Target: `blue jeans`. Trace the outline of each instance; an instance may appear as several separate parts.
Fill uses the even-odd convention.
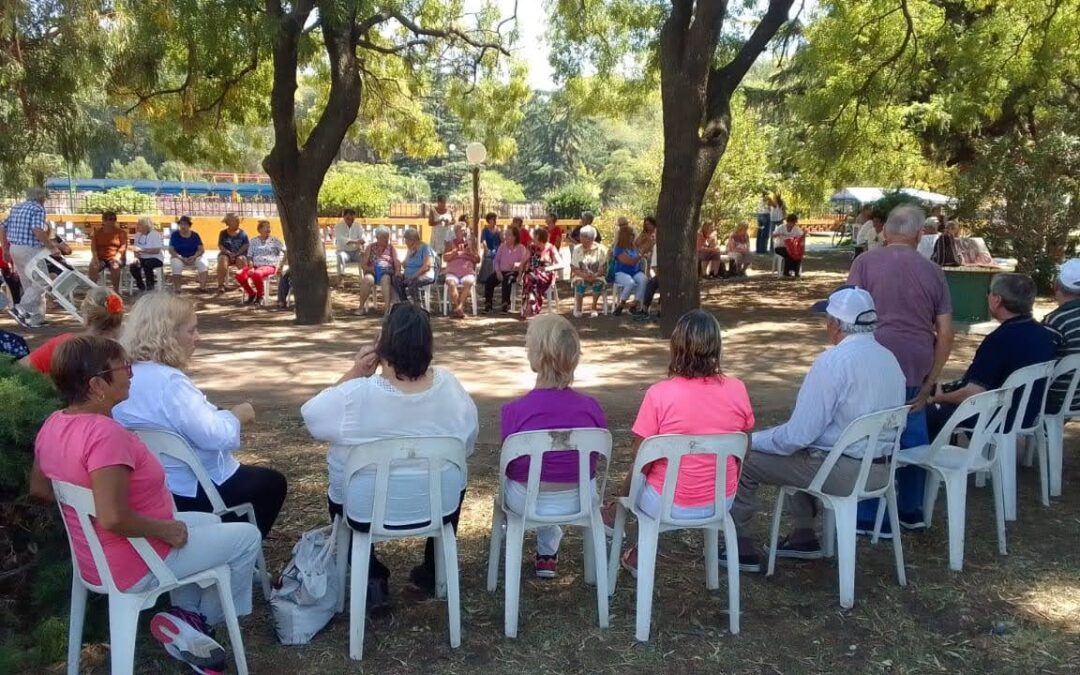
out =
[[[757,223],[758,227],[756,237],[756,244],[755,249],[757,254],[764,254],[769,252],[769,244],[771,231],[769,214],[758,214],[757,219]]]
[[[901,515],[918,514],[922,513],[926,476],[926,472],[923,468],[909,466],[896,469],[897,508]],[[904,449],[928,444],[930,441],[927,424],[926,407],[921,410],[909,414],[906,427],[900,439],[900,448]],[[859,523],[873,523],[876,513],[878,500],[873,499],[860,501],[857,519]],[[907,387],[905,394],[906,400],[910,400],[918,394],[920,387]],[[888,514],[884,523],[888,522]]]

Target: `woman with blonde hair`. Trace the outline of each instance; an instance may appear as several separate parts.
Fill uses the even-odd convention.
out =
[[[95,286],[85,296],[80,306],[80,312],[85,328],[82,334],[111,338],[115,338],[119,332],[123,320],[124,304],[119,295],[103,286]],[[69,332],[60,334],[48,340],[20,361],[22,365],[33,368],[44,374],[49,375],[52,357],[57,347],[79,334]]]
[[[157,231],[155,223],[151,218],[145,216],[138,219],[136,227],[136,234],[134,242],[134,249],[135,260],[129,265],[129,271],[139,291],[154,291],[156,284],[156,271],[164,266],[163,250],[164,243],[161,233]]]
[[[202,463],[226,505],[252,504],[259,529],[264,537],[269,533],[284,501],[287,490],[286,478],[277,471],[263,466],[241,465],[233,454],[240,446],[240,428],[255,421],[253,406],[247,401],[225,411],[210,403],[185,372],[199,338],[195,307],[190,301],[177,295],[161,291],[144,295],[135,305],[122,332],[121,341],[134,365],[129,398],[114,407],[113,417],[126,428],[158,428],[181,435]],[[191,471],[185,465],[165,457],[164,463],[168,485],[179,511],[213,511],[209,499]]]
[[[597,400],[571,389],[581,352],[580,340],[574,327],[566,318],[555,314],[541,314],[530,321],[526,334],[526,345],[530,367],[536,374],[535,387],[527,394],[504,405],[501,411],[501,440],[515,433],[551,429],[588,428],[607,428],[606,418]],[[540,491],[536,511],[541,515],[557,515],[576,512],[580,505],[577,487],[578,479],[578,454],[575,449],[545,453],[541,473]],[[538,528],[535,573],[539,578],[554,578],[557,574],[558,550],[562,534],[561,527],[555,525]],[[509,508],[521,513],[524,507],[530,462],[529,457],[520,457],[508,463],[503,489]],[[590,460],[590,478],[595,479],[597,460],[595,454]]]
[[[750,239],[748,233],[749,223],[742,220],[728,239],[726,248],[729,256],[729,275],[740,277],[745,276],[752,262],[753,256],[750,249]]]

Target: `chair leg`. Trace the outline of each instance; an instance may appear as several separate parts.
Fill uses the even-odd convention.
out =
[[[461,641],[460,596],[456,538],[452,526],[444,523],[440,539],[442,543],[441,548],[445,573],[450,642],[452,648],[460,647]]]
[[[339,516],[336,523],[337,527],[336,544],[336,558],[338,582],[338,598],[337,613],[342,613],[345,608],[346,591],[348,575],[350,536],[350,528],[347,522]]]
[[[1064,419],[1059,417],[1045,420],[1045,428],[1047,444],[1047,458],[1049,482],[1049,496],[1054,497],[1061,497],[1062,491],[1063,447]]]
[[[836,546],[836,526],[834,514],[831,509],[824,509],[822,516],[822,549],[823,557],[828,558],[834,557]]]
[[[1005,521],[1007,517],[1006,508],[1007,493],[1003,478],[999,460],[992,469],[992,477],[994,494],[996,527],[997,531],[998,547],[999,554],[1007,556]]]
[[[78,578],[78,571],[73,572],[69,622],[69,632],[67,660],[68,667],[67,671],[68,675],[78,675],[82,642],[82,636],[88,595],[88,591]]]
[[[926,470],[927,474],[925,484],[923,506],[924,521],[928,529],[931,525],[937,499],[938,493],[942,480],[941,476],[935,471],[931,470]]]
[[[775,569],[776,552],[778,545],[779,530],[784,506],[787,494],[785,489],[782,487],[777,490],[777,497],[770,529],[769,548],[766,576],[773,576]],[[730,567],[732,563],[732,552],[727,549],[728,566]]]
[[[904,563],[902,546],[895,487],[894,485],[890,485],[886,493],[886,500],[893,536],[893,546],[898,584],[903,587],[907,585],[906,572]]]
[[[739,565],[727,565],[729,617],[729,631],[733,634],[738,634],[740,630],[740,574]],[[727,551],[738,551],[737,535],[733,521],[729,514],[725,517],[724,526],[725,547]]]
[[[840,604],[842,608],[850,608],[854,605],[855,585],[856,537],[856,518],[857,504],[856,500],[841,501],[837,500],[830,504],[835,515]]]
[[[216,571],[216,587],[226,624],[231,647],[236,665],[237,675],[248,675],[248,667],[241,632],[232,594],[229,568],[221,565]]]
[[[583,560],[583,580],[585,584],[591,586],[597,583],[595,576],[595,561],[596,557],[594,549],[594,541],[590,533],[586,532],[582,542]]]
[[[1016,449],[1017,445],[1017,438],[1015,434],[1003,434],[998,437],[998,455],[997,462],[1000,468],[1002,488],[1004,499],[1006,520],[1015,522],[1017,515],[1017,490],[1016,485],[1017,463]]]
[[[364,638],[366,615],[366,600],[369,571],[370,553],[372,544],[370,533],[351,530],[351,565],[352,569],[351,578],[349,632],[349,648],[350,658],[354,660],[362,660],[363,656]]]
[[[499,559],[503,543],[505,518],[501,506],[499,497],[497,495],[493,503],[492,523],[490,533],[487,578],[487,590],[492,593],[496,591],[498,583]]]
[[[706,528],[702,531],[704,536],[703,551],[706,581],[706,588],[709,590],[717,590],[719,586],[719,531],[716,529]]]
[[[1040,487],[1040,502],[1045,507],[1049,507],[1050,488],[1048,452],[1047,451],[1047,439],[1045,429],[1045,425],[1036,429],[1035,434],[1031,442],[1028,443],[1028,450],[1033,452],[1038,462],[1039,467]]]
[[[609,628],[609,599],[607,563],[605,555],[606,550],[605,543],[605,533],[601,515],[597,507],[592,510],[591,523],[587,535],[592,541],[592,553],[594,569],[593,574],[595,580],[597,596],[598,624],[600,628]]]
[[[613,534],[608,556],[608,584],[609,594],[614,594],[617,586],[619,568],[622,552],[622,542],[624,534],[627,513],[625,508],[621,502],[616,502],[615,509],[616,507],[615,519],[613,527]]]
[[[871,541],[872,544],[877,544],[880,538],[881,526],[883,522],[887,504],[886,500],[882,498],[878,498],[878,506],[875,517],[875,521],[873,533]],[[897,529],[893,528],[892,531],[894,535],[898,533]],[[890,513],[896,509],[894,504],[890,509]],[[890,525],[892,520],[890,516]]]
[[[635,638],[641,642],[647,642],[649,638],[657,551],[658,545],[659,525],[656,520],[647,517],[638,520],[638,544],[637,557],[638,569],[637,578],[636,621]]]
[[[524,524],[523,519],[515,515],[508,515],[506,523],[505,556],[505,570],[504,591],[505,595],[504,610],[504,630],[506,637],[517,638],[521,577],[522,553],[524,542]]]
[[[964,552],[967,475],[947,475],[944,482],[947,504],[948,532],[949,546],[949,567],[955,571],[962,571]],[[995,485],[999,482],[995,480]]]
[[[447,570],[445,566],[445,559],[443,551],[444,542],[441,536],[434,536],[434,548],[435,574],[436,578],[435,589],[436,598],[440,599],[445,598],[447,593],[446,582]]]
[[[129,675],[134,672],[134,663],[137,629],[139,613],[139,606],[120,595],[109,594],[109,603],[110,657],[112,675]]]

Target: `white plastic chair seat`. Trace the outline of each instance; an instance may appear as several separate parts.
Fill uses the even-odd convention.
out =
[[[603,472],[597,471],[598,494],[604,494],[612,444],[610,432],[606,429],[581,428],[523,432],[509,435],[503,443],[500,458],[500,488],[494,499],[492,525],[489,546],[487,590],[494,593],[498,585],[499,553],[505,547],[505,581],[504,630],[507,637],[516,637],[518,628],[522,551],[525,531],[548,525],[562,525],[578,527],[583,529],[584,577],[586,583],[596,585],[599,627],[607,628],[609,624],[608,601],[608,565],[606,557],[605,532],[600,511],[600,502],[589,475],[591,456],[595,454],[604,461]],[[578,450],[578,482],[579,508],[577,512],[558,516],[541,515],[536,512],[544,452]],[[502,486],[508,465],[517,458],[528,456],[530,463],[523,514],[508,508]]]
[[[362,660],[365,628],[367,587],[371,550],[376,542],[416,537],[435,538],[436,595],[447,598],[451,647],[457,648],[461,641],[459,582],[456,538],[452,525],[442,517],[442,467],[446,462],[456,465],[463,475],[467,475],[465,447],[459,439],[448,437],[399,437],[351,447],[344,474],[346,487],[352,482],[353,476],[372,466],[375,471],[375,487],[369,531],[363,532],[349,528],[347,519],[339,525],[336,550],[339,586],[338,611],[343,611],[348,570],[351,559],[349,642],[349,655],[352,660]],[[387,511],[390,473],[394,462],[426,459],[428,463],[429,505],[429,521],[414,528],[387,530],[385,522]],[[344,513],[350,513],[349,490],[345,490]]]
[[[109,569],[102,546],[91,521],[96,515],[93,492],[89,489],[60,481],[52,481],[53,488],[71,547],[73,570],[67,663],[67,675],[78,675],[87,598],[90,591],[109,596],[109,609],[111,674],[116,675],[129,675],[134,672],[134,661],[138,620],[140,611],[154,607],[160,595],[185,585],[196,584],[201,587],[216,586],[224,615],[238,675],[247,675],[248,671],[241,633],[231,591],[230,570],[226,564],[178,579],[164,563],[145,538],[127,538],[158,581],[157,586],[147,591],[135,593],[120,591],[116,586]],[[100,584],[91,584],[83,579],[76,559],[71,530],[63,512],[64,505],[74,510],[101,580]]]
[[[444,280],[442,283],[441,309],[444,316],[450,314],[450,300],[449,285]],[[471,303],[473,317],[478,316],[478,302],[477,283],[473,283],[470,288],[470,294],[468,299]],[[462,287],[459,286],[459,293],[462,292]]]
[[[935,456],[932,444],[903,449],[898,458],[898,462],[902,465],[926,465],[933,464],[935,468],[959,471],[969,467],[971,472],[980,471],[988,471],[993,463],[984,457],[973,458],[969,461],[967,448],[950,445],[940,447]]]
[[[88,291],[98,286],[93,281],[77,270],[59,266],[50,261],[51,253],[48,249],[43,248],[40,252],[34,255],[29,264],[30,282],[36,284],[44,289],[47,294],[69,314],[81,324],[85,322],[81,315],[75,293],[80,290]],[[51,273],[56,272],[55,279]]]
[[[614,593],[617,583],[622,542],[627,512],[633,513],[638,521],[638,559],[635,638],[642,643],[649,640],[658,538],[661,533],[681,529],[702,529],[704,534],[704,546],[706,589],[719,589],[719,533],[723,530],[726,550],[737,551],[735,526],[727,507],[725,494],[728,459],[733,457],[742,462],[747,448],[747,436],[742,433],[717,435],[663,435],[647,438],[640,445],[634,464],[629,495],[617,500],[611,548],[608,558],[609,592]],[[679,467],[684,456],[693,455],[716,455],[716,471],[714,487],[713,515],[697,519],[674,519],[671,514]],[[657,519],[639,510],[636,500],[646,482],[643,472],[644,466],[662,459],[667,460],[663,490]],[[729,630],[733,635],[740,631],[739,584],[739,565],[728,565],[727,569]]]

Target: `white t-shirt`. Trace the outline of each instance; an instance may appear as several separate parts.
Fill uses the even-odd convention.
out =
[[[465,446],[467,454],[472,454],[478,431],[478,412],[474,402],[453,374],[443,368],[433,367],[432,387],[423,392],[408,394],[400,391],[380,375],[354,379],[325,389],[300,408],[306,427],[314,438],[331,443],[327,457],[329,476],[328,496],[335,503],[344,504],[344,475],[350,446],[401,436],[448,436],[459,438]],[[428,517],[428,492],[427,463],[424,459],[399,462],[392,471],[388,491],[387,524],[401,525],[426,521]],[[371,521],[375,471],[372,467],[357,475],[349,486],[349,517],[360,522]],[[457,508],[467,477],[451,465],[443,465],[442,486],[444,516]]]
[[[164,246],[161,233],[152,229],[147,234],[136,233],[135,240],[135,249],[136,257],[140,259],[156,259],[164,262],[162,250]],[[141,253],[142,249],[159,249],[157,253],[151,254]]]
[[[351,226],[343,221],[339,221],[334,227],[334,237],[336,250],[341,251],[353,251],[360,250],[356,244],[349,244],[348,241],[360,241],[364,239],[364,233],[362,225],[355,220]]]
[[[769,210],[770,217],[770,221],[774,223],[778,222],[782,222],[786,216],[784,208],[779,206],[771,206]]]
[[[884,236],[884,232],[878,232],[875,228],[872,220],[868,220],[862,226],[858,232],[855,242],[857,246],[865,246],[868,250],[872,250],[881,247],[885,245]]]
[[[789,227],[786,222],[775,228],[772,236],[775,247],[783,245],[785,239],[793,237],[799,237],[803,235],[803,231],[796,225],[793,227]]]

